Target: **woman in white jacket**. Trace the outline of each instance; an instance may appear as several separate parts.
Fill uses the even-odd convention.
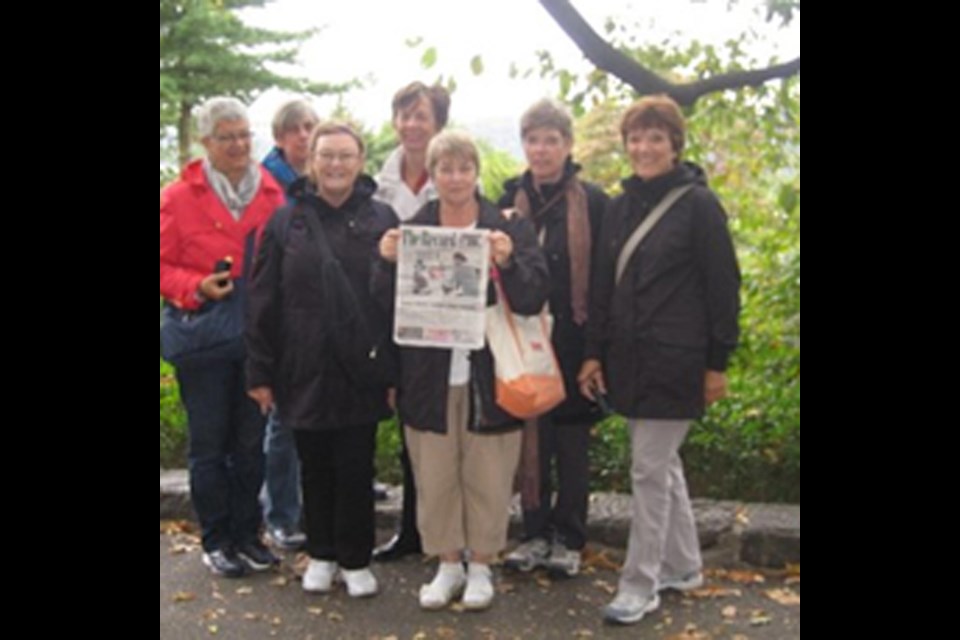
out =
[[[429,202],[438,196],[427,167],[427,150],[434,137],[444,129],[448,123],[451,101],[449,92],[441,86],[429,87],[419,81],[399,90],[393,101],[393,124],[401,144],[387,161],[377,179],[379,187],[375,198],[392,206],[402,222],[410,220]],[[416,491],[410,459],[405,441],[401,456],[404,473],[404,501],[400,530],[390,542],[375,552],[375,559],[382,562],[396,561],[408,555],[422,553],[421,539],[417,526],[417,512]]]

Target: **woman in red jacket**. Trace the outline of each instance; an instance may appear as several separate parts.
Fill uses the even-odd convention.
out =
[[[284,203],[283,193],[274,180],[251,159],[251,128],[245,107],[236,99],[214,98],[200,108],[198,127],[207,156],[186,166],[180,179],[160,193],[160,294],[167,304],[184,311],[204,311],[234,295],[243,271],[246,238],[257,235],[276,209]],[[231,577],[271,568],[277,560],[260,542],[261,511],[257,500],[264,473],[263,438],[265,420],[245,390],[242,348],[219,356],[178,366],[177,376],[189,423],[191,494],[203,533],[204,562],[214,574]],[[233,260],[230,272],[219,268],[227,257]]]

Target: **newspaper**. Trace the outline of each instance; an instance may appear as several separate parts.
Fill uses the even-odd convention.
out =
[[[480,350],[485,344],[486,309],[489,278],[490,247],[488,231],[406,226],[401,229],[402,234],[398,270],[397,297],[394,338],[397,345],[449,349]]]

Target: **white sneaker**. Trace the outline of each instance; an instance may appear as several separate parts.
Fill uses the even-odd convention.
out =
[[[470,611],[485,611],[492,606],[495,595],[492,572],[490,566],[470,563],[466,590],[463,601],[464,608]]]
[[[423,586],[420,593],[420,604],[422,609],[430,611],[445,609],[456,597],[462,593],[467,583],[467,577],[463,565],[459,563],[442,563],[436,576],[431,584]]]
[[[682,592],[692,591],[701,588],[705,583],[704,575],[699,571],[680,576],[660,578],[659,591],[661,592],[669,590],[674,590]]]
[[[522,544],[506,557],[504,564],[507,568],[524,572],[530,572],[544,565],[551,551],[550,546],[547,541],[541,538],[536,538]]]
[[[346,585],[348,591],[348,595],[352,598],[368,598],[376,596],[379,592],[379,584],[376,578],[369,568],[353,571],[341,570],[341,575]]]
[[[610,623],[622,625],[632,625],[640,623],[646,615],[659,609],[661,602],[659,595],[655,594],[646,598],[634,595],[620,593],[616,598],[604,611],[605,620]]]
[[[327,561],[321,561],[311,560],[302,581],[303,590],[308,593],[327,594],[333,590],[334,581],[338,571],[338,567],[336,563]]]

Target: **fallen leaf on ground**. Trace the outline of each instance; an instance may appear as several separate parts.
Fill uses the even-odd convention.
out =
[[[441,640],[454,640],[458,637],[458,633],[455,629],[444,627],[436,629],[437,637]]]
[[[615,595],[617,592],[617,588],[605,581],[601,580],[594,581],[594,587],[595,587],[604,591],[610,595]]]
[[[711,640],[710,634],[699,630],[695,625],[690,625],[683,633],[667,637],[665,640]]]
[[[744,507],[740,507],[736,513],[736,519],[737,523],[745,527],[750,525],[750,521],[751,522],[748,510]]]
[[[172,598],[173,602],[178,604],[183,603],[192,602],[196,600],[197,598],[196,594],[188,592],[178,592]]]
[[[801,606],[801,596],[795,592],[789,589],[776,589],[767,591],[766,594],[770,599],[784,606]]]
[[[176,535],[196,532],[193,524],[187,521],[160,521],[160,533],[166,535]]]
[[[731,571],[726,574],[726,579],[733,582],[746,585],[759,584],[766,584],[766,577],[759,573],[748,571]]]
[[[237,589],[235,593],[239,596],[249,596],[253,595],[254,591],[253,587],[243,587]]]
[[[801,574],[801,564],[787,564],[787,575],[792,576],[799,578]]]
[[[280,576],[269,582],[270,586],[281,588],[286,587],[289,583],[289,579],[284,576]]]
[[[175,556],[188,554],[198,550],[198,545],[188,544],[174,544],[171,548],[170,555]]]
[[[726,606],[722,611],[722,615],[724,619],[731,620],[735,619],[738,615],[738,611],[737,607],[733,606]]]
[[[712,586],[688,592],[689,596],[698,599],[718,599],[730,597],[733,598],[740,598],[744,595],[740,589],[733,589]]]
[[[317,616],[321,616],[324,614],[324,610],[321,608],[316,607],[312,607],[307,610],[310,615]]]
[[[215,625],[212,625],[208,627],[208,631],[210,635],[217,635],[219,632],[219,627]]]
[[[506,595],[512,593],[516,590],[516,585],[511,582],[502,582],[497,585],[497,591],[502,595]]]
[[[327,617],[330,622],[338,623],[342,623],[345,619],[343,615],[337,612],[331,612]]]
[[[750,624],[754,627],[767,626],[773,623],[773,618],[764,611],[754,611],[751,615]]]
[[[608,557],[608,551],[595,552],[588,549],[584,555],[584,562],[583,567],[591,569],[596,569],[615,572],[619,572],[621,565],[619,562]]]

